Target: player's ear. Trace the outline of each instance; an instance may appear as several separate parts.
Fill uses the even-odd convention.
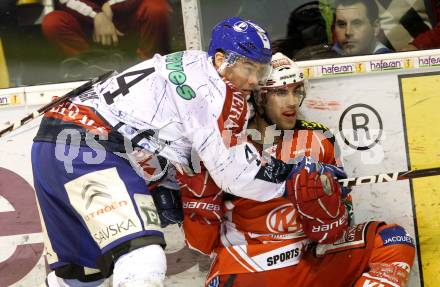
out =
[[[225,54],[222,52],[219,51],[214,54],[214,65],[217,71],[218,70],[224,62],[225,60]]]

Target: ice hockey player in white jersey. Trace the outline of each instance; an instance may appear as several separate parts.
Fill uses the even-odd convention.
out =
[[[278,160],[261,161],[257,149],[237,136],[246,129],[249,112],[246,100],[251,91],[258,88],[259,83],[264,83],[270,71],[271,47],[267,33],[255,23],[237,18],[228,18],[214,27],[209,52],[185,51],[163,56],[158,55],[94,85],[91,89],[47,112],[41,124],[32,148],[32,162],[35,186],[45,232],[45,243],[49,265],[53,271],[46,280],[47,286],[105,286],[108,277],[113,273],[112,286],[163,286],[166,271],[165,244],[161,227],[174,218],[161,215],[155,205],[151,190],[132,165],[130,156],[140,150],[156,157],[149,157],[158,164],[148,165],[152,181],[172,173],[174,167],[189,172],[205,167],[221,189],[238,196],[263,201],[281,196],[286,191],[285,182],[292,167]]]

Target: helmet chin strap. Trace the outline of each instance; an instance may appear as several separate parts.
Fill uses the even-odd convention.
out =
[[[224,73],[226,68],[228,64],[226,61],[224,61],[217,70],[218,73],[222,76],[224,76]]]
[[[223,74],[228,65],[230,66],[234,65],[237,59],[238,55],[234,54],[236,53],[229,52],[231,53],[225,52],[224,53],[225,57],[223,62],[217,70],[217,71],[220,75],[224,76]]]

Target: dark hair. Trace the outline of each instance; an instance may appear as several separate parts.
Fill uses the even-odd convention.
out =
[[[288,21],[286,38],[278,40],[273,42],[273,48],[272,46],[273,53],[281,52],[288,57],[292,58],[296,52],[308,46],[321,44],[325,44],[328,42],[326,30],[326,23],[319,9],[319,1],[310,1],[298,7],[291,12]]]
[[[353,5],[359,3],[363,4],[366,8],[367,16],[371,23],[377,20],[379,16],[379,10],[377,4],[375,0],[336,0],[334,6],[336,12],[336,8],[341,5],[344,6],[348,6]]]

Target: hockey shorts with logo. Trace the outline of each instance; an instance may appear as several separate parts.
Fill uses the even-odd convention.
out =
[[[348,228],[342,239],[333,244],[320,244],[307,250],[297,265],[260,272],[252,272],[229,274],[212,268],[205,286],[210,287],[273,287],[285,286],[296,287],[314,287],[318,286],[335,287],[346,287],[350,286],[359,287],[403,287],[406,283],[414,260],[415,250],[412,239],[400,225],[389,225],[382,222],[368,222]],[[223,259],[216,257],[212,267],[216,266],[216,261]]]
[[[69,279],[76,279],[87,282],[110,276],[112,272],[113,264],[119,257],[135,249],[153,244],[165,246],[164,236],[160,226],[159,218],[152,198],[145,182],[135,171],[128,161],[103,149],[97,150],[84,146],[67,145],[44,142],[34,142],[32,149],[32,162],[35,188],[40,209],[48,261],[51,269],[55,271],[58,277]]]

